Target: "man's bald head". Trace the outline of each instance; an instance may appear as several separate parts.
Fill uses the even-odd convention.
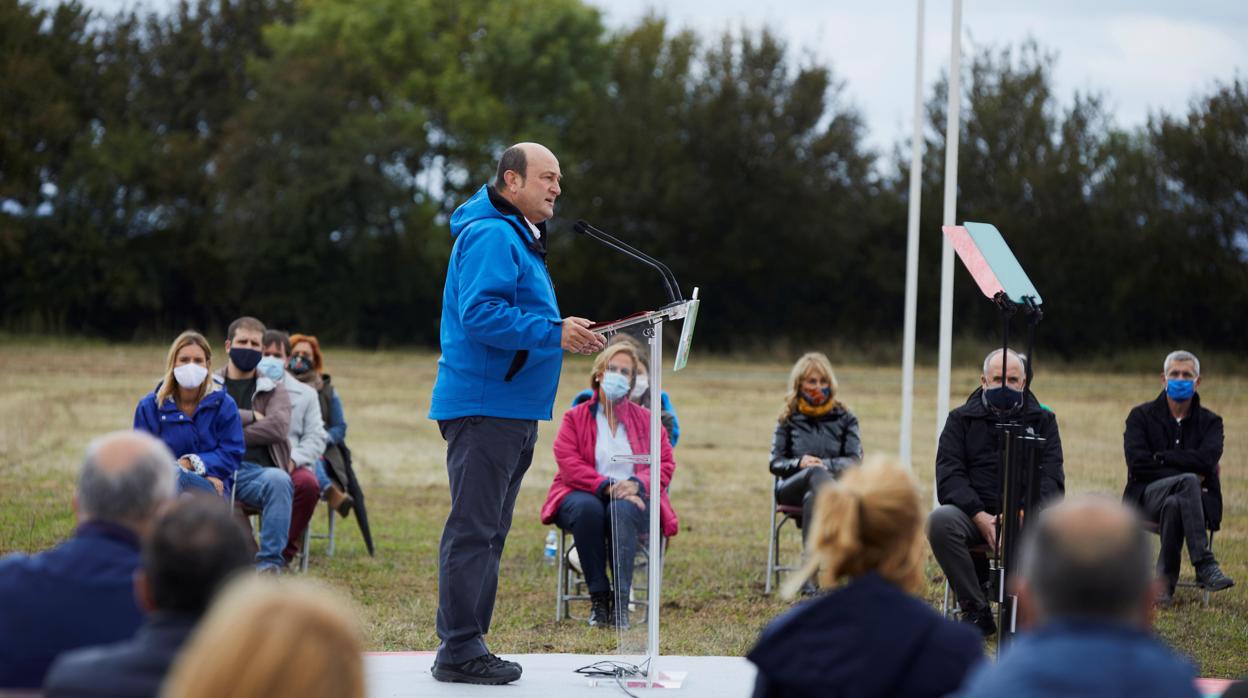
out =
[[[1141,612],[1151,604],[1152,580],[1151,548],[1137,514],[1119,502],[1099,496],[1084,496],[1069,499],[1043,512],[1023,543],[1021,576],[1037,616],[1041,622],[1063,617],[1094,617],[1136,622],[1142,621]]]
[[[81,520],[106,521],[126,526],[140,532],[145,530],[161,505],[175,496],[176,459],[164,443],[145,433],[134,431],[118,431],[96,438],[87,448],[80,474],[77,493],[77,504]]]
[[[509,147],[499,160],[494,186],[496,191],[519,209],[531,223],[543,222],[553,216],[555,201],[561,192],[560,183],[562,177],[558,161],[553,152],[541,144],[530,142],[522,142]]]

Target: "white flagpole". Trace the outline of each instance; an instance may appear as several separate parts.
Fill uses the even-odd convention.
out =
[[[960,114],[960,52],[961,0],[953,0],[951,61],[948,82],[946,138],[946,160],[944,190],[943,225],[956,225],[957,174]],[[936,418],[936,438],[938,443],[948,415],[951,371],[953,306],[953,282],[954,270],[952,246],[948,238],[942,235],[941,298],[939,344],[939,364]]]
[[[915,46],[914,112],[909,188],[903,357],[902,411],[900,429],[900,460],[912,469],[912,435],[917,307],[917,285],[919,246],[919,229],[921,186],[921,155],[923,142],[922,109],[923,83],[922,77],[923,65],[924,0],[917,0]]]

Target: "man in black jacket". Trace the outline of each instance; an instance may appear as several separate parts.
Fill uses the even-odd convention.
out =
[[[252,560],[247,534],[217,497],[189,496],[176,501],[157,520],[143,547],[143,569],[135,575],[135,595],[149,614],[133,639],[114,644],[85,648],[61,655],[51,667],[44,684],[45,698],[85,698],[96,696],[119,698],[153,697],[159,694],[161,684],[174,659],[221,586],[234,575],[250,569]],[[211,656],[195,660],[212,662]]]
[[[1042,505],[1062,497],[1064,490],[1063,455],[1056,417],[1028,392],[1024,403],[1025,370],[1023,359],[1011,349],[1004,355],[1008,358],[1004,385],[1002,381],[1003,350],[998,349],[988,355],[984,362],[980,388],[971,394],[966,403],[950,412],[939,441],[936,462],[936,484],[939,505],[929,517],[928,535],[933,552],[963,612],[963,619],[976,625],[987,635],[995,634],[996,626],[970,552],[971,546],[996,545],[1001,506],[1000,440],[1003,432],[996,426],[1003,421],[1020,420],[1029,432],[1045,439],[1037,465],[1041,470],[1038,502]]]
[[[1185,351],[1174,351],[1163,362],[1163,391],[1155,400],[1134,407],[1126,420],[1124,447],[1128,478],[1123,497],[1125,502],[1139,508],[1146,520],[1160,524],[1161,547],[1157,565],[1159,575],[1165,583],[1157,601],[1164,605],[1171,601],[1180,570],[1181,550],[1185,538],[1198,583],[1205,589],[1217,591],[1233,586],[1233,581],[1222,572],[1209,547],[1205,529],[1218,530],[1222,506],[1218,464],[1223,451],[1223,422],[1220,416],[1202,407],[1196,389],[1200,383],[1200,364],[1197,356]]]

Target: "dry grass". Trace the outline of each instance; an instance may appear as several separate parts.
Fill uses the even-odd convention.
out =
[[[787,605],[762,593],[767,531],[767,452],[788,366],[776,363],[731,362],[698,356],[687,370],[666,380],[683,427],[671,497],[681,516],[682,532],[673,542],[665,570],[663,652],[673,654],[739,655],[749,649],[761,626]],[[329,348],[330,369],[344,401],[357,468],[365,484],[379,554],[369,559],[351,523],[339,528],[338,555],[324,558],[323,543],[314,543],[312,573],[340,587],[359,604],[372,649],[433,649],[437,543],[448,504],[441,437],[425,416],[437,358],[429,353],[339,351]],[[0,343],[0,472],[7,484],[0,498],[0,551],[35,550],[51,545],[72,531],[70,508],[74,472],[85,443],[95,434],[129,426],[134,404],[156,381],[165,348],[9,340]],[[1198,661],[1205,676],[1244,674],[1248,652],[1248,556],[1243,427],[1248,421],[1245,377],[1209,375],[1202,391],[1204,402],[1226,418],[1228,440],[1222,475],[1226,486],[1226,518],[1216,546],[1226,571],[1241,585],[1215,596],[1210,608],[1202,608],[1193,592],[1182,592],[1176,608],[1161,613],[1158,624],[1162,636]],[[506,652],[609,652],[617,638],[575,623],[553,623],[553,571],[541,561],[545,533],[536,516],[555,469],[550,450],[555,426],[543,424],[538,454],[521,494],[503,568],[491,646]],[[1036,393],[1058,413],[1065,448],[1068,491],[1120,494],[1125,476],[1121,447],[1122,424],[1129,407],[1154,396],[1159,386],[1153,376],[1066,372],[1040,374]],[[841,396],[860,417],[867,452],[896,451],[901,376],[895,367],[839,366]],[[934,444],[934,372],[919,371],[915,426],[917,473],[930,498]],[[589,361],[571,358],[566,364],[557,409],[561,410],[585,382]],[[954,375],[955,395],[974,387],[974,367]],[[933,564],[931,597],[936,598],[938,575]],[[325,528],[322,509],[313,525]]]

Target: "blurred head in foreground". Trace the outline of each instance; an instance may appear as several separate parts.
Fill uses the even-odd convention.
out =
[[[210,610],[177,661],[162,694],[166,698],[361,698],[365,696],[362,640],[351,608],[327,589],[304,581],[249,577],[230,585]]]
[[[1069,499],[1044,511],[1026,534],[1021,551],[1021,564],[1016,587],[1025,620],[1030,625],[1041,625],[1057,619],[1078,618],[1116,621],[1146,629],[1152,623],[1154,587],[1151,547],[1136,512],[1118,502],[1104,497],[1088,495]]]

